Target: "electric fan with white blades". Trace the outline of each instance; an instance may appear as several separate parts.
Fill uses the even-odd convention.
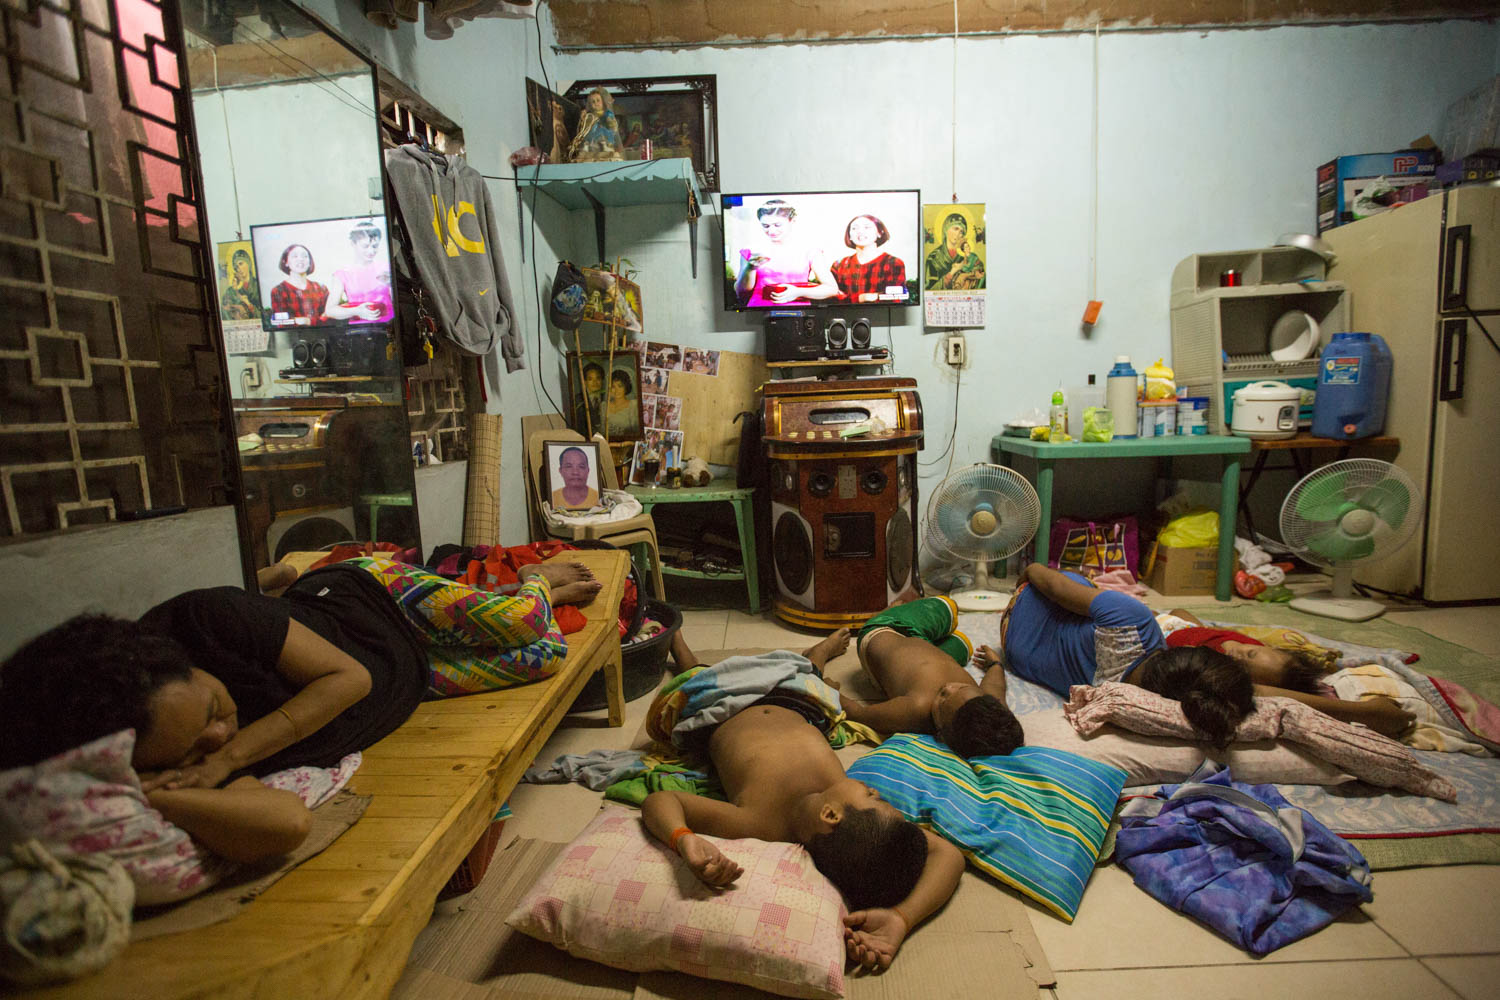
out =
[[[972,465],[946,477],[934,491],[928,504],[926,537],[930,548],[948,556],[974,562],[974,587],[949,594],[961,609],[969,611],[1002,611],[1011,596],[990,586],[988,562],[1018,553],[1032,538],[1040,523],[1040,500],[1029,482],[1013,470],[1003,466],[983,463]]]
[[[1335,462],[1311,473],[1296,484],[1286,498],[1279,514],[1283,541],[1301,557],[1331,571],[1332,590],[1292,599],[1291,607],[1308,613],[1350,621],[1364,621],[1384,613],[1381,603],[1353,596],[1353,575],[1356,565],[1391,555],[1411,538],[1423,519],[1423,501],[1415,484],[1405,472],[1388,462],[1371,459],[1352,459]]]

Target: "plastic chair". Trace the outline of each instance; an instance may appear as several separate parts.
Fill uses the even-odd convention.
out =
[[[633,549],[638,546],[644,550],[656,597],[665,601],[665,595],[656,533],[652,517],[645,513],[629,519],[591,525],[553,526],[541,514],[541,506],[545,494],[543,444],[550,441],[581,442],[587,440],[578,432],[564,428],[543,428],[531,432],[527,440],[527,469],[529,509],[531,514],[534,539],[554,538],[568,541],[599,540],[621,548]],[[620,488],[607,443],[601,435],[595,435],[594,440],[599,443],[602,457],[599,473],[604,487],[616,490]]]

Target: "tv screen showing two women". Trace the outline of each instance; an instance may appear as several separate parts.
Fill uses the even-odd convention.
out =
[[[913,305],[919,301],[921,230],[920,192],[913,190],[867,192],[814,192],[723,195],[725,304],[728,309],[766,309],[859,304]]]
[[[352,217],[251,226],[251,236],[262,299],[262,321],[267,330],[389,323],[394,315],[390,260],[384,217]]]

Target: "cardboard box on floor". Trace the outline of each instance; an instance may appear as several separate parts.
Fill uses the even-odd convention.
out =
[[[1160,545],[1155,547],[1154,560],[1147,573],[1145,583],[1160,594],[1171,595],[1207,595],[1214,594],[1217,574],[1218,550],[1216,546],[1187,548],[1179,548]]]

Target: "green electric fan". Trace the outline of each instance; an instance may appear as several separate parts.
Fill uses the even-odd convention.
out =
[[[1394,464],[1372,459],[1351,459],[1331,463],[1307,475],[1293,487],[1281,507],[1280,522],[1283,541],[1301,557],[1331,572],[1332,589],[1292,599],[1291,607],[1312,614],[1349,621],[1364,621],[1382,614],[1385,608],[1378,602],[1353,596],[1353,573],[1358,565],[1390,556],[1411,538],[1423,518],[1423,499],[1412,479]]]
[[[1012,469],[998,465],[981,463],[964,468],[946,477],[932,493],[927,510],[926,539],[930,550],[947,557],[974,562],[974,583],[971,588],[949,594],[961,610],[992,611],[1003,610],[1011,595],[992,586],[989,575],[989,562],[1016,554],[1032,539],[1040,524],[1040,501],[1030,482]]]

